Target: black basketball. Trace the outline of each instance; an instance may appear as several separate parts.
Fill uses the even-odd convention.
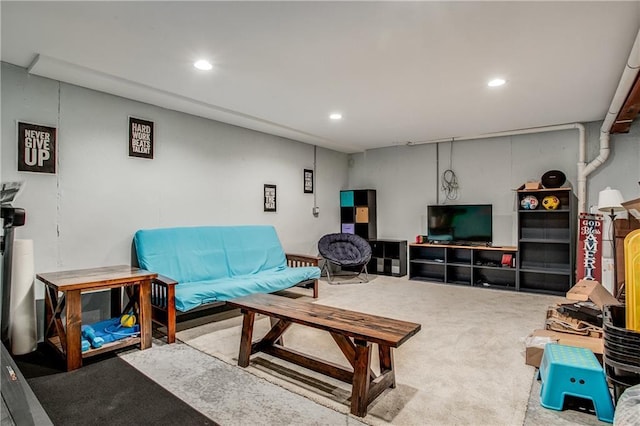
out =
[[[542,185],[546,188],[559,188],[566,182],[566,177],[564,173],[558,170],[551,170],[544,173],[541,179]]]

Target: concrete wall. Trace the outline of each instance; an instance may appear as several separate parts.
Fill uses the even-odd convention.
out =
[[[316,218],[311,214],[315,195],[303,193],[303,170],[314,166],[314,146],[169,110],[27,74],[25,69],[2,63],[2,181],[23,180],[26,186],[13,205],[26,209],[27,225],[16,230],[16,238],[34,239],[36,272],[40,272],[129,263],[132,237],[136,229],[173,226],[244,224],[273,224],[287,252],[317,254],[317,241],[322,235],[339,230],[339,191],[347,187],[347,155],[322,148],[317,148],[316,195],[321,214]],[[56,175],[17,171],[17,120],[58,127],[58,166]],[[155,122],[155,154],[153,160],[128,157],[128,116],[148,119]],[[277,184],[277,213],[263,212],[263,184]],[[44,297],[40,286],[35,293],[37,298]]]
[[[447,203],[452,204],[493,203],[494,244],[499,245],[517,245],[516,198],[513,190],[528,180],[539,180],[545,171],[555,169],[563,171],[574,190],[577,186],[578,130],[565,130],[554,132],[496,138],[375,149],[352,155],[349,161],[349,187],[355,189],[377,189],[378,217],[378,237],[414,240],[416,235],[426,233],[424,222],[427,204]],[[608,186],[619,189],[626,201],[640,197],[640,124],[636,123],[628,135],[611,135],[611,154],[608,160],[589,177],[587,187],[587,206],[597,205],[599,191]],[[599,132],[601,123],[586,123],[588,162],[596,157],[599,149]],[[459,187],[457,200],[447,200],[442,189],[442,173],[449,168],[455,172]]]

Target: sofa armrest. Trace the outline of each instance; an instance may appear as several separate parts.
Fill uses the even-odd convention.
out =
[[[175,296],[175,286],[179,283],[168,277],[159,274],[152,282],[151,295],[153,317],[153,321],[158,323],[167,327],[167,343],[175,343],[176,319]]]
[[[287,253],[286,256],[287,261],[287,265],[290,267],[317,266],[319,263],[320,257],[316,256],[295,254],[291,254]]]
[[[158,274],[157,278],[154,279],[154,282],[159,285],[166,287],[174,286],[178,284],[178,282],[168,277]]]
[[[287,266],[292,267],[304,267],[313,266],[318,267],[319,263],[320,257],[316,256],[305,255],[295,254],[290,254],[286,254]],[[311,283],[303,285],[306,287],[312,286],[313,290],[313,298],[318,298],[319,292],[318,284],[318,280],[315,279],[306,283]]]

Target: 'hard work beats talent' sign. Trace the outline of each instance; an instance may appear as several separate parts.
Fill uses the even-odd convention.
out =
[[[150,121],[129,117],[129,156],[153,159],[154,128],[154,123]]]
[[[28,123],[18,122],[18,171],[26,171],[56,174],[56,128],[37,125]]]

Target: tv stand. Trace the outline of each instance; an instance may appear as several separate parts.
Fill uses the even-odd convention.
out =
[[[519,290],[517,261],[518,249],[514,247],[498,247],[488,246],[484,243],[451,243],[419,244],[409,245],[409,279],[414,280],[504,289]],[[503,266],[503,261],[508,260],[508,264]]]

